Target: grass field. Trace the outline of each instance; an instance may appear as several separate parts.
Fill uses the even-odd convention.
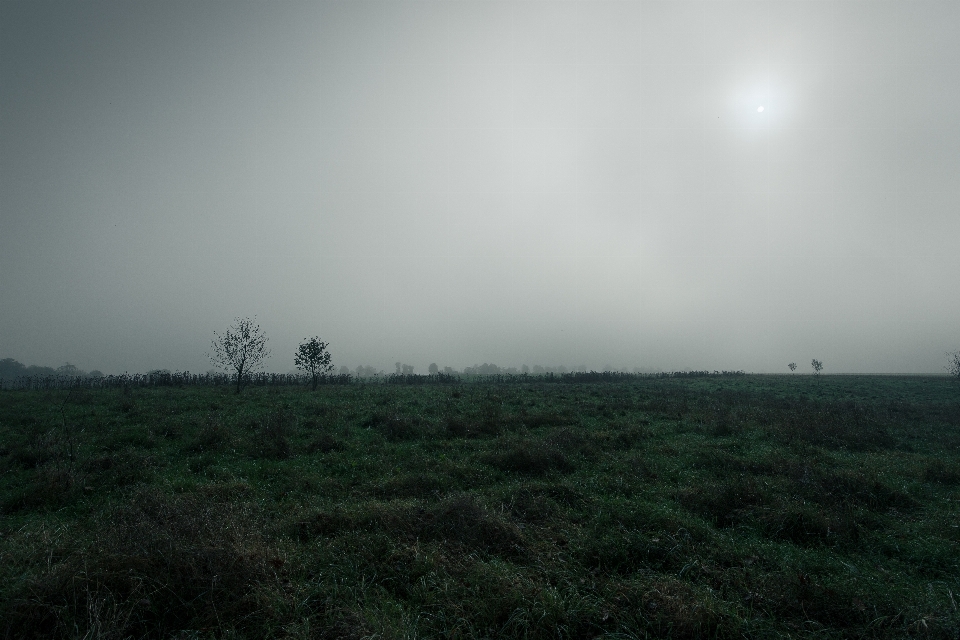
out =
[[[544,383],[425,385],[356,384],[318,388],[249,388],[238,396],[226,388],[152,388],[105,390],[0,391],[0,622],[6,638],[263,638],[497,638],[691,637],[736,638],[960,638],[960,383],[945,377],[719,376],[689,379],[645,378],[594,384]]]

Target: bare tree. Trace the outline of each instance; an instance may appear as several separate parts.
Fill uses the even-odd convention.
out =
[[[235,372],[237,379],[237,393],[240,393],[245,379],[253,372],[260,368],[263,362],[271,354],[266,348],[267,339],[259,325],[251,318],[236,318],[235,325],[228,328],[222,336],[214,332],[215,338],[212,342],[213,353],[207,355],[214,365],[226,370]]]
[[[795,362],[792,362],[788,364],[788,368],[793,372],[796,370],[797,366]]]
[[[332,356],[327,349],[329,344],[322,341],[316,336],[301,343],[295,355],[295,364],[297,368],[310,374],[312,378],[312,389],[316,390],[319,376],[332,371],[334,367],[331,363]]]
[[[951,376],[960,379],[960,351],[955,352],[947,352],[948,361],[947,370]]]

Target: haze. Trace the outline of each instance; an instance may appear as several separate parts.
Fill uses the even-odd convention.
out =
[[[959,349],[960,199],[960,2],[726,1],[418,2],[29,2],[0,3],[0,356],[40,365],[73,364],[110,373],[164,368],[205,372],[210,340],[239,316],[257,316],[273,352],[267,370],[289,372],[298,342],[314,334],[329,342],[336,366],[372,365],[392,372],[394,362],[462,367],[485,362],[594,368],[719,369],[787,373],[786,363],[822,359],[825,372],[943,372],[944,351]]]

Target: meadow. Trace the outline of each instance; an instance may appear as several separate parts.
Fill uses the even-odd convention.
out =
[[[947,377],[706,375],[686,377],[619,376],[595,381],[523,379],[404,384],[368,383],[250,387],[237,395],[226,385],[0,390],[0,630],[5,638],[647,638],[960,638],[960,383]]]

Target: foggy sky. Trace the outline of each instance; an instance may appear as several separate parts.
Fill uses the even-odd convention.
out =
[[[210,340],[239,316],[256,316],[270,339],[269,371],[290,371],[298,342],[314,334],[331,343],[335,366],[369,364],[392,372],[395,361],[460,368],[478,363],[783,372],[792,360],[808,373],[811,357],[824,361],[824,372],[943,372],[944,351],[960,349],[960,1],[671,1],[212,2],[31,2],[0,2],[0,356],[53,367],[65,362],[110,373],[155,369],[207,370]]]

